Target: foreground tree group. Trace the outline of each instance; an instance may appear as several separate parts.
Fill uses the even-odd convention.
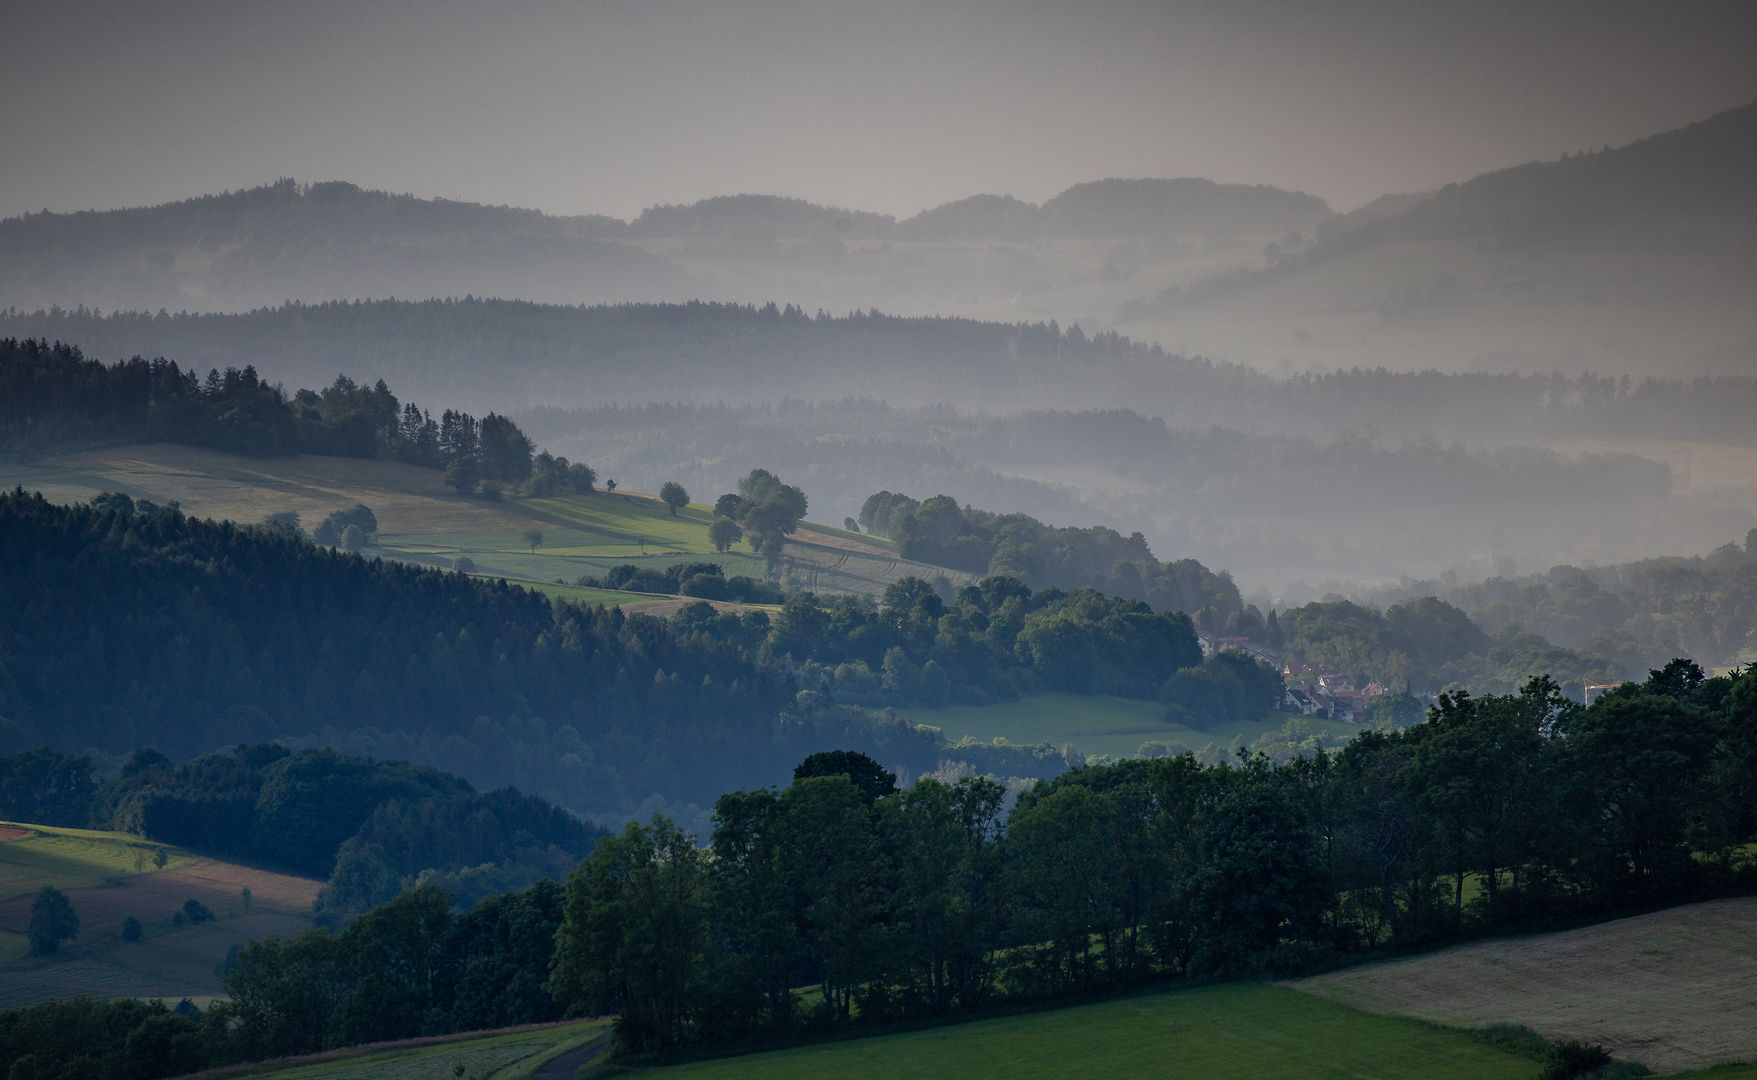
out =
[[[985,778],[921,779],[903,791],[859,754],[816,755],[787,789],[732,792],[718,800],[711,846],[704,848],[662,818],[604,840],[570,879],[549,989],[581,1013],[616,1013],[622,1046],[634,1051],[785,1035],[803,1029],[890,1022],[968,1011],[1007,997],[1039,999],[1196,974],[1293,973],[1335,957],[1493,929],[1534,928],[1751,887],[1754,877],[1738,850],[1757,833],[1757,673],[1709,680],[1687,660],[1581,708],[1540,677],[1514,696],[1444,696],[1427,721],[1403,731],[1361,734],[1346,749],[1277,766],[1260,756],[1204,769],[1189,755],[1076,769],[1028,790],[1003,814],[1004,790]]]
[[[1757,833],[1757,671],[1712,679],[1682,659],[1583,708],[1540,677],[1513,696],[1444,696],[1424,722],[1402,731],[1361,734],[1343,750],[1277,765],[1260,756],[1203,768],[1191,755],[1080,767],[1021,792],[1009,811],[1006,790],[986,777],[923,778],[900,790],[894,775],[863,754],[840,750],[808,756],[788,787],[733,791],[718,800],[708,847],[660,816],[602,840],[566,881],[488,897],[460,915],[442,888],[420,882],[346,926],[251,943],[228,963],[228,1000],[203,1009],[77,999],[0,1013],[0,1067],[29,1058],[40,1076],[150,1079],[219,1064],[382,1040],[588,1014],[616,1013],[619,1047],[638,1054],[786,1038],[807,1032],[970,1014],[1003,1001],[1048,1001],[1182,976],[1291,973],[1388,946],[1428,946],[1469,932],[1528,930],[1749,889],[1757,882],[1743,849]]]

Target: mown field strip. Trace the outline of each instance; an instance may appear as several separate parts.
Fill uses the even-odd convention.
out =
[[[1555,934],[1484,942],[1410,958],[1343,970],[1288,984],[1306,992],[1373,1012],[1405,1014],[1456,1025],[1523,1024],[1551,1039],[1577,1039],[1604,1045],[1618,1057],[1638,1061],[1661,1072],[1757,1058],[1757,897],[1695,904]]]

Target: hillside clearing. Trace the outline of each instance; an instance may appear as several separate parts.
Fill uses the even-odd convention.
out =
[[[4,823],[4,837],[0,839],[0,905],[30,896],[45,885],[64,890],[90,887],[161,869],[152,862],[160,849],[166,852],[166,869],[178,868],[195,861],[195,856],[129,834],[19,823]]]
[[[786,545],[783,575],[785,581],[807,591],[852,593],[879,596],[891,584],[908,577],[916,577],[931,581],[940,576],[946,577],[954,588],[980,580],[978,575],[903,559],[894,553],[842,537],[829,537],[801,529]]]
[[[714,562],[729,576],[766,577],[765,562],[740,543],[731,552],[716,552],[707,537],[712,505],[692,503],[674,515],[652,495],[623,491],[497,501],[461,497],[444,486],[441,471],[388,461],[303,455],[283,458],[256,458],[176,444],[148,444],[64,454],[29,463],[0,462],[0,487],[41,491],[52,503],[82,503],[105,490],[163,503],[175,501],[191,516],[253,524],[276,512],[295,511],[308,531],[330,513],[362,503],[373,509],[380,531],[362,554],[447,569],[460,557],[470,559],[477,574],[524,582],[571,583],[583,576],[600,577],[617,565],[630,564],[661,570],[682,562]],[[946,576],[959,586],[976,576],[900,559],[889,543],[832,527],[804,523],[787,545],[785,571],[802,589],[878,594],[889,584],[906,576]],[[623,603],[630,594],[579,595],[585,603]],[[534,549],[525,535],[533,529],[543,536]]]
[[[1168,724],[1162,719],[1166,707],[1159,702],[1102,695],[1083,696],[1064,692],[1032,694],[1017,701],[985,706],[952,706],[934,709],[909,709],[900,713],[913,724],[939,727],[949,740],[971,737],[984,742],[1003,737],[1013,744],[1071,744],[1087,755],[1103,754],[1115,758],[1133,757],[1146,742],[1180,742],[1193,751],[1211,744],[1225,749],[1241,736],[1247,743],[1278,730],[1293,714],[1269,712],[1260,723],[1222,724],[1202,732]],[[1362,729],[1345,723],[1308,718],[1312,730],[1349,738]]]
[[[1290,983],[1295,988],[1365,1010],[1402,1013],[1454,1025],[1523,1024],[1552,1040],[1575,1039],[1602,1044],[1618,1056],[1663,1072],[1757,1058],[1757,897],[1690,905],[1555,934],[1480,943],[1416,957],[1344,970]]]
[[[1537,1063],[1475,1042],[1464,1035],[1405,1019],[1379,1016],[1265,984],[1232,984],[1133,998],[915,1032],[640,1071],[659,1080],[788,1080],[808,1078],[958,1080],[979,1076],[1003,1076],[1011,1080],[1091,1076],[1115,1079],[1175,1076],[1230,1080],[1328,1077],[1421,1078],[1435,1080],[1535,1077]]]
[[[30,839],[0,841],[0,876],[7,899],[0,903],[0,1008],[86,993],[98,997],[208,998],[223,992],[215,967],[233,946],[272,934],[295,934],[311,926],[311,904],[322,883],[202,857],[167,846],[167,868],[155,870],[150,859],[157,846],[120,834],[28,827],[34,834],[47,834],[38,847],[55,855],[48,860],[33,853]],[[80,918],[80,934],[50,957],[30,957],[24,935],[30,916],[31,894],[43,884],[53,884],[65,892]],[[205,904],[215,917],[212,922],[178,926],[173,919],[190,898]],[[127,943],[121,939],[122,920],[132,915],[143,923],[142,940]],[[144,871],[135,871],[133,854],[145,853]],[[241,899],[245,887],[253,893],[248,913]]]

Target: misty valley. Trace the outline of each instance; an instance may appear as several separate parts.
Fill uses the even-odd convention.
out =
[[[983,193],[900,216],[754,193],[650,205],[637,215],[563,214],[292,179],[140,207],[0,219],[0,1068],[5,1080],[147,1080],[186,1075],[569,1080],[619,1071],[715,1075],[1129,1075],[1168,1059],[1210,1076],[1757,1076],[1750,961],[1757,951],[1757,103],[1641,139],[1378,198],[1345,213],[1299,190],[1196,178],[1088,180],[1037,202]]]

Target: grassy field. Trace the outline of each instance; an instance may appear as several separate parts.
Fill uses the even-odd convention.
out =
[[[929,1080],[1003,1076],[1010,1080],[1088,1076],[1119,1080],[1137,1077],[1201,1077],[1209,1080],[1350,1077],[1441,1079],[1534,1078],[1538,1064],[1418,1021],[1373,1015],[1290,990],[1259,984],[1233,984],[1135,998],[910,1033],[641,1071],[657,1080],[788,1080],[820,1077]]]
[[[579,1055],[569,1053],[590,1046],[607,1032],[608,1021],[589,1020],[475,1039],[407,1045],[321,1055],[322,1059],[286,1065],[268,1063],[256,1070],[230,1074],[283,1080],[438,1080],[461,1075],[476,1080],[519,1080],[539,1074],[548,1075],[551,1062],[565,1066]]]
[[[854,531],[834,526],[806,522],[801,524],[799,539],[810,541],[816,538],[836,538],[855,541],[859,543],[893,552],[897,550],[896,542],[887,538]]]
[[[1294,982],[1292,986],[1348,1005],[1377,1012],[1406,1014],[1453,1025],[1522,1024],[1553,1040],[1576,1039],[1603,1045],[1619,1058],[1638,1061],[1661,1073],[1757,1058],[1757,898],[1742,898],[1686,906],[1560,933],[1479,943],[1405,959],[1348,969]]]
[[[16,823],[0,823],[0,874],[0,904],[32,895],[45,885],[64,890],[92,887],[159,869],[152,860],[161,848],[167,855],[166,870],[194,863],[196,857],[170,847],[125,834]]]
[[[76,994],[207,999],[223,990],[214,969],[230,947],[268,934],[294,934],[311,926],[311,903],[321,883],[207,858],[126,835],[26,825],[0,827],[8,838],[0,840],[0,1008]],[[29,957],[26,935],[32,895],[45,884],[65,891],[80,919],[79,935],[53,956]],[[174,918],[188,899],[199,900],[215,914],[213,922],[180,926]],[[140,941],[122,941],[121,925],[131,915],[144,924]],[[155,867],[153,857],[162,847],[168,857],[163,869]],[[242,891],[248,887],[253,897],[246,909]]]
[[[373,510],[381,529],[366,554],[448,569],[460,557],[469,557],[479,574],[531,582],[571,583],[583,576],[600,577],[617,565],[632,564],[662,569],[681,562],[715,562],[730,576],[765,577],[765,563],[741,542],[728,553],[716,553],[707,538],[712,506],[693,503],[674,516],[657,499],[634,492],[600,492],[551,498],[510,498],[495,502],[461,497],[444,487],[441,472],[393,462],[315,456],[257,459],[202,448],[155,444],[74,453],[28,463],[0,462],[0,486],[39,490],[54,503],[82,502],[101,491],[116,491],[162,503],[177,501],[187,514],[252,523],[278,512],[293,511],[310,530],[330,512],[363,503]],[[801,588],[876,593],[900,577],[945,574],[959,584],[974,577],[901,560],[890,542],[834,527],[806,524],[788,546],[786,571]],[[629,594],[577,593],[568,597],[590,603],[630,603]],[[542,543],[533,550],[525,535],[532,529],[542,532]]]
[[[936,709],[912,709],[903,714],[912,723],[939,727],[950,740],[967,736],[988,742],[999,736],[1015,744],[1049,743],[1056,746],[1070,743],[1087,755],[1102,754],[1117,758],[1133,756],[1149,741],[1179,742],[1196,751],[1211,743],[1224,749],[1241,736],[1249,743],[1280,728],[1292,714],[1267,713],[1263,722],[1218,726],[1205,732],[1164,723],[1162,703],[1101,695],[1085,696],[1053,691],[1029,696],[1015,702],[984,706],[954,706]],[[1361,730],[1352,725],[1313,718],[1307,721],[1314,730],[1347,737]]]

